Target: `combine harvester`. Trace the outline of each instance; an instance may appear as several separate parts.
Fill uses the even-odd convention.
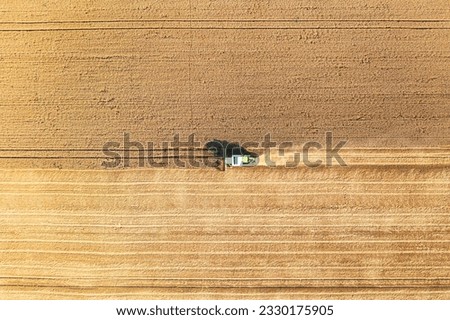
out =
[[[213,152],[216,157],[221,158],[223,162],[224,170],[228,167],[250,167],[257,166],[259,161],[259,155],[253,152],[248,151],[243,147],[236,143],[231,143],[227,141],[223,140],[214,140],[207,143],[206,148],[211,152]]]

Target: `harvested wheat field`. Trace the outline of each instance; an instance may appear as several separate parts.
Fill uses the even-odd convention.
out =
[[[0,299],[450,299],[450,7],[447,0],[268,1],[264,0],[92,1],[17,0],[0,3]],[[213,139],[241,142],[260,141],[269,133],[274,141],[291,143],[284,154],[273,149],[269,152],[278,165],[237,168],[220,171],[220,167],[178,168],[173,161],[190,157],[188,149],[167,157],[164,152],[177,133],[184,140],[194,133],[200,142],[194,154],[211,158],[202,145]],[[332,132],[334,145],[347,141],[339,153],[347,166],[322,164],[314,169],[301,163],[293,169],[283,165],[308,142],[325,143],[326,132]],[[111,159],[101,151],[106,142],[118,142],[123,153],[125,134],[148,149],[148,141],[161,148],[149,156],[133,148],[129,167],[104,165]],[[148,166],[148,159],[168,158],[170,163],[159,168]],[[312,150],[311,159],[326,159],[325,150]],[[144,166],[137,166],[145,156]]]

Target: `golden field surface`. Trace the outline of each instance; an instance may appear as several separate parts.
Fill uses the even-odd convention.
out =
[[[0,299],[202,299],[450,299],[450,7],[447,0],[270,1],[266,0],[90,1],[17,0],[0,2]],[[121,142],[126,132],[134,142],[162,144],[177,134],[184,140],[193,133],[204,143],[216,138],[240,142],[261,141],[268,132],[276,142],[293,142],[285,156],[271,150],[278,167],[233,168],[224,172],[214,168],[138,167],[134,158],[130,168],[105,168],[102,147],[108,141]],[[334,142],[348,141],[340,154],[348,166],[332,166],[284,168],[281,164],[308,140],[325,144],[325,132],[333,132]],[[314,150],[312,158],[323,157],[323,150]]]

